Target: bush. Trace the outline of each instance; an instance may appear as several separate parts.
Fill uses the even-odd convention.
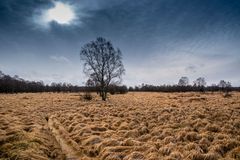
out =
[[[125,86],[120,86],[119,89],[119,93],[122,94],[126,94],[128,92],[128,88],[124,85]]]
[[[115,94],[124,94],[128,92],[128,88],[124,85],[122,86],[112,85],[110,86],[109,86],[108,90],[110,94],[114,95]]]
[[[112,95],[116,94],[117,90],[117,86],[109,86],[109,89],[108,90],[111,95]]]
[[[84,101],[85,100],[88,100],[89,101],[93,99],[93,98],[90,92],[85,92],[83,96]]]

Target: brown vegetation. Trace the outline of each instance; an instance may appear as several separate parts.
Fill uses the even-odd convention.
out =
[[[189,159],[196,160],[235,159],[240,159],[240,93],[234,92],[230,98],[224,98],[221,93],[130,93],[123,95],[111,95],[108,102],[103,102],[95,95],[91,101],[82,100],[77,93],[51,93],[0,95],[0,157],[4,159],[25,159],[29,158],[36,159],[64,159],[65,157],[77,159],[136,160],[146,159],[147,160],[156,160],[160,159],[173,160]]]

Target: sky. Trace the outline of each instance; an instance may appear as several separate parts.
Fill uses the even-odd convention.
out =
[[[41,80],[46,83],[57,82],[67,82],[79,85],[83,85],[86,80],[79,54],[82,46],[100,36],[110,40],[116,48],[119,47],[123,55],[123,63],[126,70],[122,83],[132,87],[143,83],[156,85],[167,84],[177,84],[179,79],[183,76],[188,76],[191,82],[200,77],[205,77],[208,85],[216,84],[222,79],[229,81],[235,86],[240,86],[240,0],[234,0],[130,0],[28,0],[0,0],[0,70],[7,74],[14,75],[18,75],[24,79],[37,81]]]

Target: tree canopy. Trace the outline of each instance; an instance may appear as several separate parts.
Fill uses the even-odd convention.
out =
[[[122,55],[120,49],[115,49],[110,41],[109,41],[104,38],[100,37],[93,41],[92,41],[88,43],[83,46],[80,53],[80,57],[83,62],[84,70],[83,70],[86,75],[95,82],[95,86],[99,87],[102,100],[106,100],[107,91],[109,86],[110,85],[117,84],[121,82],[122,78],[122,76],[125,72],[125,70],[122,61]]]

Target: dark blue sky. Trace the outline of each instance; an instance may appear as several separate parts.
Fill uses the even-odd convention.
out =
[[[82,85],[85,80],[80,61],[79,54],[82,45],[99,36],[102,36],[112,41],[114,46],[120,48],[123,53],[123,61],[126,70],[126,74],[123,78],[123,83],[129,85],[135,85],[143,83],[158,84],[176,84],[181,76],[188,76],[192,81],[201,76],[205,77],[209,86],[213,83],[218,83],[220,79],[231,81],[233,85],[240,85],[240,0],[234,0],[130,0],[62,0],[57,1],[49,0],[0,0],[0,70],[11,75],[17,74],[23,78],[30,80],[42,80],[47,83],[54,81],[59,82],[70,82],[74,84]],[[59,2],[70,7],[75,15],[75,18],[68,24],[62,24],[56,21],[43,21],[44,14],[53,8]]]

